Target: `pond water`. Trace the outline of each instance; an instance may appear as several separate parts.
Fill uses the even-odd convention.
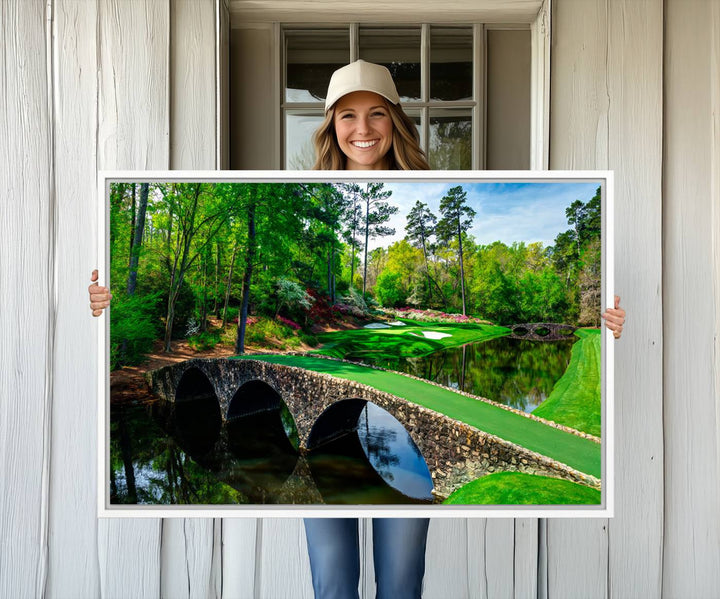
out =
[[[432,483],[425,462],[404,428],[388,413],[371,403],[360,410],[355,429],[321,444],[306,456],[297,452],[297,441],[286,413],[276,410],[247,416],[222,424],[217,410],[209,412],[207,404],[186,402],[179,411],[159,400],[150,404],[111,404],[111,503],[220,505],[225,504],[365,504],[431,503]],[[504,337],[450,349],[420,358],[375,360],[364,354],[358,361],[408,373],[530,412],[545,400],[569,363],[573,339],[545,343]]]
[[[572,336],[568,339],[544,342],[502,337],[448,349],[418,358],[376,359],[369,353],[348,358],[364,363],[406,373],[495,401],[530,413],[549,396],[555,383],[561,378],[570,361],[572,345],[577,338]]]
[[[124,404],[111,406],[111,503],[116,504],[407,504],[432,503],[432,480],[421,454],[402,425],[383,409],[368,403],[359,413],[356,429],[343,433],[303,456],[289,439],[286,418],[278,409],[239,418],[223,424],[210,415],[206,402],[184,402],[181,410],[159,400],[149,405]]]

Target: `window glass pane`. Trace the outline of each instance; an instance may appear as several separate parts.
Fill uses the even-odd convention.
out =
[[[457,100],[472,100],[473,94],[473,37],[472,28],[466,27],[462,28],[432,27],[430,38],[430,100],[450,101]]]
[[[444,170],[449,169],[468,170],[472,167],[471,111],[467,109],[432,109],[430,113],[430,120],[429,124],[430,138],[428,156],[431,169]]]
[[[287,31],[285,39],[286,47],[286,88],[284,96],[286,102],[311,102],[324,100],[331,75],[336,69],[349,63],[350,59],[349,29],[318,31]]]
[[[411,28],[378,29],[368,28],[359,28],[359,58],[374,63],[381,64],[389,69],[392,75],[402,102],[421,99],[421,54],[420,49],[421,31],[419,27]]]
[[[285,169],[302,170],[310,170],[314,164],[315,158],[314,147],[312,141],[312,135],[322,122],[324,117],[323,113],[306,111],[304,112],[294,111],[286,113],[285,124]]]
[[[423,149],[425,146],[425,141],[423,138],[423,132],[421,124],[421,114],[419,109],[409,109],[404,106],[403,110],[411,119],[415,124],[420,140],[420,145]]]

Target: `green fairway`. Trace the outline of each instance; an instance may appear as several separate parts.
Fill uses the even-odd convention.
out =
[[[565,480],[517,472],[498,472],[480,478],[465,485],[450,495],[443,503],[447,504],[522,505],[551,505],[562,504],[567,505],[590,504],[597,505],[601,503],[601,492],[593,488]]]
[[[323,345],[319,350],[312,352],[337,358],[344,358],[348,356],[359,357],[370,355],[377,358],[419,357],[450,347],[460,346],[470,342],[483,341],[508,334],[510,329],[494,325],[472,324],[418,323],[404,320],[405,326],[394,326],[384,329],[369,329],[363,328],[322,334],[317,337]],[[438,339],[427,338],[426,332],[431,334],[448,335]]]
[[[366,366],[307,356],[275,355],[238,356],[234,359],[253,359],[299,367],[362,383],[403,398],[469,424],[477,428],[564,463],[582,472],[599,478],[601,474],[601,448],[599,444],[485,402],[469,398],[448,388],[442,387],[395,373],[374,369]]]
[[[601,436],[601,335],[598,329],[579,329],[575,333],[580,339],[573,345],[571,360],[563,376],[556,383],[549,397],[532,413],[537,416],[597,436]]]

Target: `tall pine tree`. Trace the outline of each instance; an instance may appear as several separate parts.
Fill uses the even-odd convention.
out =
[[[462,242],[464,233],[471,228],[476,212],[466,204],[467,194],[460,185],[448,190],[447,194],[440,201],[440,211],[443,217],[437,222],[436,233],[437,237],[448,246],[453,238],[458,238],[458,255],[460,270],[460,277],[462,301],[462,314],[466,315],[466,303],[463,248]]]

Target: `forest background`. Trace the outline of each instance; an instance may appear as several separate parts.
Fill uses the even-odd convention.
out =
[[[159,339],[168,352],[174,339],[185,339],[200,350],[218,343],[234,344],[236,353],[244,353],[245,344],[272,336],[291,339],[289,346],[315,343],[316,328],[348,315],[367,316],[379,307],[431,309],[454,314],[459,323],[471,316],[504,325],[533,322],[559,322],[581,326],[599,326],[601,265],[601,188],[589,199],[576,198],[564,210],[568,229],[557,234],[551,246],[540,242],[480,243],[469,233],[477,215],[462,184],[445,190],[436,213],[420,200],[404,215],[405,236],[385,247],[370,248],[372,240],[398,234],[389,223],[398,210],[391,193],[382,183],[140,183],[120,182],[110,184],[111,287],[114,295],[111,317],[111,368],[138,363]]]

